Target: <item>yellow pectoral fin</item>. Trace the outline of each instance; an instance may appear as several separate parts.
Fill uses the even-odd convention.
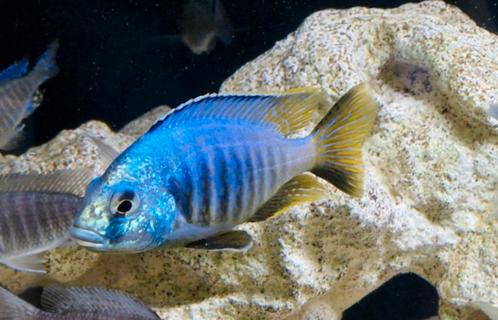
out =
[[[326,196],[327,192],[325,188],[321,184],[313,175],[303,174],[295,177],[283,185],[272,198],[261,207],[249,221],[253,222],[266,220],[268,218],[280,215],[291,207],[301,204],[312,202],[320,199]]]

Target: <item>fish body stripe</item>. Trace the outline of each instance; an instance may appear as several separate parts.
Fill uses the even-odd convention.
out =
[[[268,129],[264,132],[239,128],[228,125],[224,129],[214,128],[212,123],[191,128],[178,128],[177,132],[185,129],[184,135],[190,137],[190,143],[186,142],[183,147],[176,147],[178,169],[169,177],[168,187],[187,222],[203,226],[209,226],[225,224],[237,224],[248,220],[284,183],[297,174],[310,169],[312,155],[309,143],[302,140],[289,140]],[[301,154],[309,154],[309,160]],[[201,141],[195,137],[204,137]]]
[[[57,241],[66,236],[68,230],[77,212],[81,199],[73,195],[57,193],[27,192],[0,192],[0,242],[2,245],[2,254],[10,255],[17,253],[24,253],[48,246],[52,242]]]
[[[27,105],[31,100],[36,88],[27,77],[16,80],[1,85],[0,90],[0,135],[16,127],[26,115],[27,111]]]

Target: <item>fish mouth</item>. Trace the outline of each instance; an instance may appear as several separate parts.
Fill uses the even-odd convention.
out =
[[[84,247],[95,248],[102,248],[106,244],[107,240],[103,236],[98,233],[94,231],[76,226],[70,228],[69,232],[72,238],[80,245]]]

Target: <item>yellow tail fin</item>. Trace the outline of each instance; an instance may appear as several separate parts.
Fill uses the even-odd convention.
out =
[[[371,94],[367,84],[359,84],[344,95],[321,121],[315,130],[313,139],[317,146],[317,154],[316,163],[312,172],[328,181],[344,192],[357,197],[361,196],[363,185],[363,164],[361,150],[364,140],[370,133],[377,114],[378,104]]]

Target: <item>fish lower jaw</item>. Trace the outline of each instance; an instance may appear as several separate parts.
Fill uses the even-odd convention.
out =
[[[100,243],[96,243],[82,240],[77,240],[76,238],[75,242],[80,246],[90,249],[90,250],[95,249],[102,249],[104,248],[104,244]]]
[[[96,250],[105,248],[107,244],[107,239],[98,233],[92,230],[85,229],[78,226],[73,226],[69,232],[72,238],[78,245],[82,246],[91,250]]]

